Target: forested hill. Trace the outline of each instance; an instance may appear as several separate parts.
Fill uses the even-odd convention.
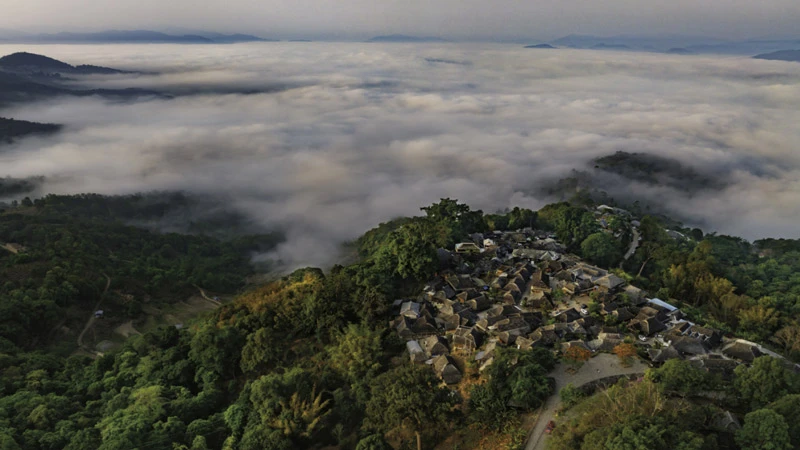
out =
[[[102,299],[106,274],[111,280],[113,311],[124,307],[128,293],[144,309],[148,298],[186,293],[194,283],[207,289],[234,290],[241,274],[250,270],[239,252],[248,242],[224,242],[200,236],[160,235],[127,226],[105,217],[102,198],[49,197],[12,208],[0,217],[0,237],[18,245],[0,257],[2,288],[0,355],[0,444],[6,449],[260,449],[343,449],[438,448],[522,448],[527,429],[520,428],[519,413],[538,406],[551,392],[545,376],[555,363],[552,350],[540,348],[524,351],[498,344],[491,367],[482,373],[472,361],[462,368],[465,378],[457,390],[446,388],[426,364],[409,364],[405,344],[389,326],[394,300],[417,298],[427,282],[455,265],[440,258],[437,249],[470,239],[470,233],[531,228],[552,232],[568,251],[611,269],[628,281],[678,305],[694,322],[769,344],[793,358],[800,357],[800,325],[796,320],[800,295],[800,259],[796,241],[761,241],[755,245],[734,237],[705,235],[699,230],[673,229],[669,235],[655,217],[637,217],[642,240],[633,257],[623,260],[623,250],[630,244],[632,217],[603,217],[596,210],[560,202],[536,212],[521,208],[486,215],[448,198],[423,210],[423,215],[382,224],[357,241],[361,262],[324,271],[312,267],[246,292],[187,327],[165,326],[128,339],[120,349],[95,358],[41,350],[68,309]],[[648,373],[647,381],[619,389],[585,404],[592,422],[556,428],[561,448],[757,449],[759,423],[786,449],[800,442],[800,421],[796,419],[800,379],[779,362],[760,358],[724,381],[726,407],[745,419],[744,433],[714,427],[711,417],[717,406],[689,405],[685,385],[699,387],[724,382],[680,366]],[[468,272],[477,262],[465,255],[457,269]]]
[[[10,143],[17,139],[27,135],[44,134],[49,134],[57,132],[61,129],[61,126],[56,124],[47,124],[4,118],[0,117],[0,144],[5,143]]]

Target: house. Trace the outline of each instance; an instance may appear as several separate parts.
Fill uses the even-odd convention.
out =
[[[102,310],[96,310],[94,314],[94,317],[99,319],[104,317],[104,311]]]
[[[692,359],[691,362],[694,366],[708,373],[718,375],[724,379],[729,381],[733,379],[735,374],[735,369],[739,364],[736,360],[726,359],[719,355],[708,355],[707,357],[695,359]]]
[[[629,323],[629,327],[637,329],[645,336],[651,336],[658,332],[666,330],[666,326],[659,320],[655,317],[650,317],[645,319],[641,319],[637,317]]]
[[[656,298],[652,298],[647,301],[651,304],[651,306],[659,310],[665,310],[668,312],[672,312],[678,310],[678,308],[660,299]]]
[[[532,346],[549,347],[553,345],[557,342],[560,337],[557,332],[553,329],[549,329],[546,327],[541,327],[528,335],[528,339],[532,340]]]
[[[420,363],[426,361],[428,358],[418,341],[414,340],[406,342],[406,346],[409,353],[410,357],[412,363]]]
[[[650,358],[653,363],[661,364],[671,359],[682,359],[681,353],[678,350],[671,346],[667,346],[660,349],[650,348],[647,351]]]
[[[736,359],[748,363],[752,363],[755,358],[762,356],[762,353],[756,346],[739,341],[736,341],[727,345],[722,348],[722,354],[730,358]]]
[[[493,362],[497,342],[493,340],[487,343],[482,350],[478,351],[475,355],[475,359],[480,365],[479,370],[483,371],[482,370]]]
[[[483,240],[483,244],[484,248],[496,247],[497,246],[496,242],[492,239],[488,238],[486,238]]]
[[[446,384],[456,384],[460,382],[462,378],[462,375],[460,371],[457,367],[454,359],[448,355],[440,355],[434,359],[432,364],[435,372]]]
[[[574,309],[568,309],[561,312],[555,316],[556,320],[563,323],[573,322],[580,319],[582,317],[580,313]]]
[[[552,308],[552,304],[549,299],[543,291],[533,291],[527,298],[524,302],[524,306],[531,308],[538,309],[547,309]]]
[[[462,326],[455,330],[453,337],[453,348],[456,349],[468,352],[473,352],[483,344],[483,335],[473,327],[464,327]]]
[[[609,292],[612,291],[626,283],[626,281],[620,277],[614,274],[608,274],[604,276],[596,279],[592,283]]]
[[[429,336],[419,341],[420,345],[425,352],[427,356],[431,357],[445,354],[449,354],[449,349],[448,345],[447,340],[440,336]]]
[[[473,242],[464,242],[455,244],[455,252],[459,254],[474,254],[481,253],[482,249],[477,245]]]
[[[416,319],[420,317],[420,310],[421,306],[418,302],[408,301],[401,304],[400,315],[412,319]]]
[[[667,338],[670,342],[670,346],[685,355],[693,355],[695,356],[708,354],[710,349],[708,345],[705,341],[689,336],[675,336],[671,335]]]
[[[630,300],[635,304],[641,299],[645,297],[645,292],[641,289],[632,285],[628,285],[623,289],[623,293],[627,295]]]
[[[705,327],[695,325],[689,329],[688,334],[693,337],[700,339],[706,342],[712,347],[714,347],[720,344],[722,340],[722,334],[717,330]]]

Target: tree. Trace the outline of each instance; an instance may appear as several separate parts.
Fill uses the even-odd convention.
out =
[[[735,373],[734,387],[742,401],[754,408],[760,408],[769,403],[773,402],[786,395],[800,393],[800,376],[785,368],[782,360],[768,356],[762,356],[754,360],[753,364],[749,367],[743,365],[736,368]]]
[[[582,208],[569,206],[571,207],[563,209],[556,215],[555,226],[555,230],[559,240],[566,245],[572,251],[579,249],[582,242],[599,229],[599,226],[591,213]]]
[[[617,355],[620,361],[624,365],[629,365],[631,359],[637,356],[636,348],[632,344],[622,343],[614,347],[613,351],[615,355]]]
[[[427,219],[436,226],[445,231],[443,235],[447,240],[436,242],[443,247],[450,247],[458,240],[466,238],[469,234],[482,232],[486,230],[486,225],[484,221],[482,210],[472,211],[468,205],[459,203],[455,199],[443,198],[440,202],[427,207],[420,208],[426,213]]]
[[[327,351],[331,367],[352,382],[361,380],[368,381],[378,372],[381,366],[379,360],[382,355],[382,346],[380,334],[363,325],[350,324],[338,337],[336,345],[328,347]]]
[[[581,244],[582,256],[592,262],[603,267],[611,267],[615,266],[619,263],[623,256],[619,246],[619,243],[611,234],[603,232],[599,232],[589,235]]]
[[[375,258],[377,266],[386,273],[393,273],[404,279],[419,280],[425,280],[435,273],[438,268],[437,243],[433,224],[423,220],[418,220],[404,225],[389,235],[388,240],[376,253]]]
[[[569,408],[575,405],[581,400],[587,396],[583,391],[578,388],[576,388],[573,384],[569,383],[559,391],[559,395],[563,404],[565,408]]]
[[[592,356],[592,352],[584,347],[578,346],[570,346],[565,352],[563,356],[569,363],[576,367],[580,366],[585,362],[589,360]]]
[[[688,361],[676,359],[670,359],[662,367],[655,369],[649,369],[646,374],[646,378],[654,382],[661,384],[667,391],[679,393],[684,396],[693,394],[704,388],[708,380],[708,375],[704,372],[694,366]]]
[[[789,428],[789,435],[793,448],[800,448],[800,395],[796,394],[784,396],[766,407],[776,412],[782,416]]]
[[[742,450],[787,450],[792,448],[787,425],[783,417],[775,411],[768,409],[762,409],[751,412],[745,416],[744,425],[736,434],[736,442]]]
[[[435,429],[444,425],[448,414],[456,402],[448,389],[438,387],[439,381],[429,368],[413,365],[405,365],[376,377],[371,386],[371,396],[366,407],[366,419],[369,427],[385,432],[400,427],[408,427],[415,431],[417,439],[417,449],[421,450],[421,432],[427,429]]]
[[[381,434],[374,434],[360,440],[356,446],[355,450],[392,450],[392,448],[386,441]]]
[[[789,354],[800,352],[800,326],[793,324],[794,325],[789,325],[782,328],[775,333],[771,340],[782,347]]]

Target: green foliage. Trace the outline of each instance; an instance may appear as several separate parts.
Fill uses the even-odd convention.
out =
[[[377,434],[373,434],[359,441],[354,450],[392,450],[392,448],[385,440],[382,435]]]
[[[367,423],[370,428],[384,432],[401,427],[406,427],[417,432],[429,429],[436,429],[444,425],[452,408],[457,402],[449,390],[439,387],[439,381],[429,368],[413,365],[405,365],[378,376],[371,384],[371,396],[366,406]]]
[[[669,450],[674,449],[699,450],[709,445],[698,426],[708,420],[703,410],[682,400],[672,400],[665,396],[658,385],[646,380],[635,383],[622,382],[578,402],[572,409],[570,421],[559,424],[550,440],[549,448],[555,450],[565,450],[578,448],[582,450],[609,450],[642,449]]]
[[[559,395],[562,403],[565,409],[571,408],[585,398],[586,394],[581,390],[569,383],[559,391]]]
[[[779,359],[768,356],[763,356],[755,359],[752,365],[748,367],[743,365],[736,368],[736,377],[734,381],[734,386],[740,400],[753,409],[760,408],[789,394],[800,394],[800,375],[786,369],[783,362]]]
[[[512,348],[498,351],[493,362],[486,371],[488,382],[474,387],[470,396],[470,404],[471,418],[474,422],[493,429],[502,429],[512,415],[512,408],[531,410],[537,408],[552,392],[552,385],[546,374],[555,366],[555,360],[551,352],[543,349],[534,349],[526,353]]]
[[[785,396],[770,404],[766,407],[781,415],[788,426],[788,431],[793,449],[800,447],[800,394],[794,394]]]
[[[426,214],[427,218],[435,228],[443,230],[445,239],[436,243],[443,247],[452,247],[456,242],[465,239],[470,233],[482,232],[486,230],[482,211],[471,211],[468,205],[459,203],[455,199],[443,198],[440,202],[430,206],[421,208]]]
[[[787,450],[792,448],[788,430],[788,426],[783,417],[776,412],[770,409],[761,409],[749,413],[745,416],[744,425],[736,434],[736,441],[742,450]]]
[[[603,232],[600,232],[589,235],[580,245],[581,253],[584,258],[602,267],[614,267],[618,265],[623,255],[619,241],[614,238],[611,234]]]
[[[663,386],[667,391],[679,394],[685,396],[694,394],[708,387],[710,380],[708,374],[692,365],[689,361],[676,359],[671,359],[664,363],[662,367],[648,370],[646,374],[646,378]]]

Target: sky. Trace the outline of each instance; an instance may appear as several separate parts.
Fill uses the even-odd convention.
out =
[[[797,0],[679,0],[659,1],[635,0],[252,0],[3,0],[0,28],[24,31],[97,31],[111,28],[124,29],[201,29],[220,32],[246,32],[274,38],[324,38],[359,39],[375,35],[398,33],[437,36],[450,39],[504,39],[523,38],[552,39],[572,33],[604,35],[631,34],[673,34],[711,36],[733,39],[791,35],[796,35],[800,4]]]
[[[93,64],[146,72],[106,76],[74,77],[75,86],[112,88],[137,87],[183,94],[172,99],[147,98],[131,103],[96,98],[64,98],[1,109],[0,116],[66,125],[63,132],[49,137],[24,139],[0,151],[0,176],[47,178],[40,192],[123,194],[146,191],[183,191],[219,201],[264,230],[287,230],[290,239],[266,258],[291,266],[324,265],[338,260],[340,244],[389,219],[421,213],[419,208],[450,196],[489,213],[515,206],[537,209],[555,200],[542,192],[575,170],[594,172],[592,159],[620,151],[644,153],[674,159],[716,180],[713,187],[686,191],[681,184],[649,183],[604,176],[599,182],[617,199],[641,199],[691,226],[752,239],[767,237],[799,238],[800,211],[800,64],[738,57],[574,50],[531,50],[502,44],[414,45],[285,42],[210,46],[150,45],[0,45],[0,55],[22,50],[43,54],[74,64]]]

